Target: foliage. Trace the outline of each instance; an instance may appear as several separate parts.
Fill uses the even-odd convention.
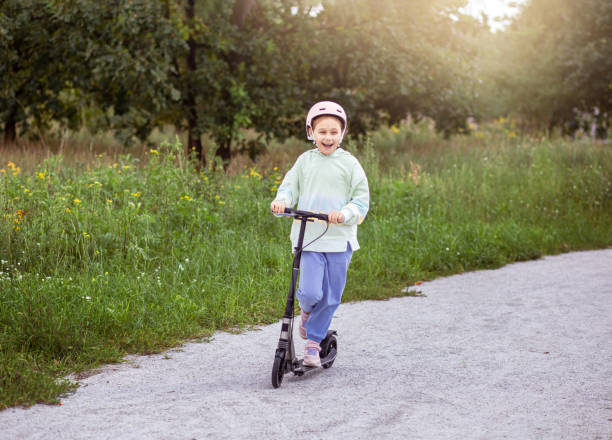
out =
[[[190,147],[194,147],[202,159],[203,147],[198,142],[202,134],[208,133],[218,147],[217,153],[227,165],[232,154],[238,151],[247,151],[254,157],[263,147],[263,137],[273,134],[281,137],[288,135],[286,120],[302,109],[296,102],[296,92],[299,88],[295,78],[295,65],[291,60],[296,56],[284,36],[287,28],[298,28],[302,26],[298,18],[290,12],[290,2],[257,2],[256,12],[247,7],[244,2],[210,1],[204,2],[188,2],[188,6],[181,8],[176,1],[172,15],[187,43],[186,50],[175,54],[176,75],[172,78],[176,88],[180,90],[182,98],[169,109],[169,121],[176,126],[188,129],[190,133]],[[258,134],[257,138],[247,141],[243,135],[243,129],[255,128]],[[245,7],[245,17],[238,19],[239,7]]]
[[[59,155],[50,157],[33,172],[25,172],[15,163],[0,164],[0,396],[0,407],[44,401],[53,402],[72,385],[60,378],[68,372],[92,368],[100,363],[118,361],[125,353],[158,351],[187,338],[211,335],[216,329],[275,322],[281,317],[291,261],[287,222],[269,214],[269,205],[286,166],[265,171],[249,167],[233,177],[207,167],[197,171],[180,144],[165,144],[150,150],[145,164],[127,155],[115,163],[96,162],[80,169],[67,166]],[[480,128],[481,137],[457,137],[445,142],[421,124],[396,126],[376,132],[370,140],[356,149],[369,178],[372,197],[371,209],[358,234],[362,248],[353,258],[344,300],[377,299],[400,295],[401,288],[422,279],[537,257],[545,253],[610,246],[612,187],[612,154],[598,145],[528,140],[515,136],[510,123],[501,120],[490,128]]]
[[[563,126],[567,129],[575,129],[578,112],[592,112],[597,108],[600,124],[606,124],[612,109],[612,45],[609,38],[612,33],[612,5],[607,0],[589,0],[585,2],[574,2],[566,0],[531,0],[526,5],[507,31],[491,38],[484,48],[484,77],[487,84],[481,89],[484,101],[494,102],[492,111],[498,115],[513,114],[521,118],[525,126],[550,129],[556,126]]]
[[[122,0],[113,3],[88,0],[28,0],[24,1],[4,0],[0,3],[0,32],[3,49],[0,61],[0,106],[6,141],[15,140],[17,125],[25,132],[31,123],[45,129],[52,120],[74,129],[85,119],[93,131],[114,128],[127,141],[132,135],[144,139],[158,122],[160,112],[178,93],[167,81],[172,68],[171,56],[182,44],[170,22],[164,18],[164,11],[160,3],[141,0]]]
[[[337,100],[348,108],[352,134],[362,134],[383,122],[393,124],[411,114],[415,117],[427,115],[436,121],[438,129],[448,135],[464,127],[467,117],[472,114],[472,88],[471,49],[465,42],[476,23],[457,12],[462,1],[443,0],[407,2],[396,0],[388,0],[374,3],[366,0],[324,1],[322,11],[313,19],[307,34],[301,36],[305,67],[302,72],[305,95],[312,101],[323,99]]]
[[[101,4],[88,0],[25,1],[3,0],[0,8],[3,51],[2,117],[6,140],[14,140],[17,126],[27,133],[30,122],[46,128],[51,121],[74,128],[84,122],[94,131],[115,128],[127,141],[132,135],[144,139],[152,128],[167,123],[189,130],[190,144],[202,156],[201,136],[207,132],[219,147],[218,153],[227,162],[235,150],[257,154],[272,135],[281,138],[302,133],[303,112],[317,99],[338,99],[349,109],[355,135],[384,122],[397,122],[409,113],[432,116],[447,135],[463,126],[471,111],[471,90],[470,49],[462,40],[470,31],[470,22],[456,11],[461,1],[447,0],[424,1],[409,5],[397,0],[388,0],[376,5],[363,0],[326,1],[318,14],[306,3],[284,0],[152,2],[129,0]],[[248,142],[243,136],[244,129],[255,129],[259,137]]]
[[[16,126],[20,125],[24,132],[33,124],[39,127],[54,119],[69,125],[75,125],[77,114],[75,107],[64,103],[60,96],[63,91],[68,88],[69,72],[66,68],[67,43],[61,34],[62,24],[55,16],[48,2],[33,0],[3,0],[0,4],[0,120],[2,121],[5,141],[13,141],[17,135]]]
[[[113,129],[123,142],[147,139],[152,129],[169,125],[188,132],[187,149],[195,151],[204,166],[206,150],[216,151],[226,166],[236,153],[260,154],[274,138],[303,137],[303,114],[313,102],[326,99],[338,100],[347,108],[351,128],[348,135],[358,137],[383,124],[394,125],[410,115],[413,120],[430,117],[445,136],[469,130],[468,117],[488,118],[511,115],[518,119],[522,128],[575,128],[577,114],[596,110],[599,125],[607,126],[612,100],[611,5],[606,1],[533,0],[527,3],[505,32],[493,34],[485,24],[460,12],[463,0],[381,0],[329,0],[321,2],[290,0],[166,0],[159,2],[124,0],[102,3],[91,0],[0,0],[0,115],[5,141],[12,142],[20,135],[38,136],[53,127],[76,129],[85,124],[93,133]]]

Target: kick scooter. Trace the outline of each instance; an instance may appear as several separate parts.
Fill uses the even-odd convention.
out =
[[[283,318],[280,337],[275,354],[272,372],[272,386],[277,389],[281,384],[285,374],[291,372],[297,376],[301,376],[305,373],[317,368],[309,366],[303,364],[303,359],[298,359],[296,355],[293,340],[294,307],[296,286],[298,278],[301,257],[306,226],[308,222],[312,222],[317,219],[327,222],[329,217],[325,214],[320,214],[286,208],[283,215],[290,216],[300,221],[300,229],[293,263],[291,283]],[[320,343],[321,366],[326,369],[331,367],[337,355],[337,332],[329,329],[326,336]]]

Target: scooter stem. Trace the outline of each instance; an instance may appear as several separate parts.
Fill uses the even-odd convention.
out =
[[[292,277],[289,295],[285,310],[284,317],[292,319],[294,318],[294,311],[295,293],[299,272],[302,250],[303,241],[305,233],[306,224],[308,220],[302,217],[301,222],[297,245],[295,248],[295,256],[293,260]]]

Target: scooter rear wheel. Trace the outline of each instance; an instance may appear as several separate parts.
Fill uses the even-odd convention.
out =
[[[277,353],[274,360],[272,372],[272,384],[274,388],[278,388],[282,383],[285,371],[285,353],[281,354]]]
[[[337,337],[334,335],[330,335],[329,338],[328,342],[325,346],[323,351],[322,349],[321,357],[323,358],[327,357],[331,350],[335,350],[337,353]],[[322,364],[322,368],[326,369],[330,368],[333,364],[335,360],[335,357],[332,361]]]

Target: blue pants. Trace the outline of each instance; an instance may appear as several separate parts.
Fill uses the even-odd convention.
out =
[[[300,269],[300,278],[297,296],[300,307],[304,312],[310,313],[306,328],[307,338],[320,343],[324,338],[330,326],[334,313],[339,306],[346,281],[348,267],[353,253],[349,243],[347,243],[347,250],[343,252],[316,252],[304,251],[301,256]]]

